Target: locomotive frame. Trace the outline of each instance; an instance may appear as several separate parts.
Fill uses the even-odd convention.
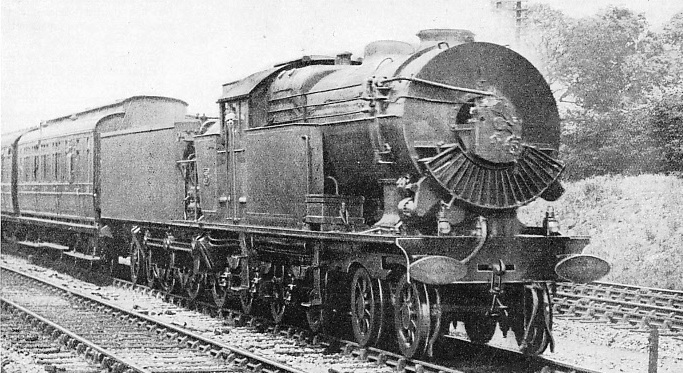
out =
[[[513,331],[523,352],[537,354],[552,346],[552,283],[569,279],[581,282],[593,281],[610,271],[602,259],[580,254],[588,238],[562,236],[552,212],[547,213],[542,227],[526,227],[516,219],[516,209],[539,197],[556,200],[562,192],[558,179],[563,167],[555,158],[559,141],[559,116],[544,78],[524,58],[501,46],[472,42],[472,34],[462,30],[424,30],[420,48],[402,42],[384,41],[369,44],[362,62],[343,52],[336,57],[308,56],[224,85],[217,118],[187,116],[185,101],[163,97],[139,96],[46,122],[37,128],[2,138],[2,237],[116,271],[122,258],[126,258],[131,280],[168,292],[182,291],[195,300],[204,291],[220,308],[235,300],[245,313],[257,312],[263,302],[276,322],[281,322],[287,311],[304,314],[312,330],[319,333],[345,319],[361,346],[396,340],[399,351],[407,357],[438,354],[441,337],[453,322],[463,322],[472,342],[487,343],[497,328]]]

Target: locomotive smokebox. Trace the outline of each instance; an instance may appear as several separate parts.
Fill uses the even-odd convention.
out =
[[[418,32],[417,35],[420,39],[420,44],[417,50],[423,50],[443,42],[447,43],[449,47],[454,47],[454,46],[474,41],[474,33],[468,30],[462,29],[426,29]]]

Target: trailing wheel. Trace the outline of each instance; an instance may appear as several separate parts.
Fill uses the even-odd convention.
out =
[[[425,284],[414,281],[408,283],[407,276],[403,275],[397,286],[395,296],[394,314],[396,334],[400,351],[406,358],[418,357],[424,354],[427,348],[430,331],[431,320],[430,315],[430,306],[427,291]]]
[[[135,228],[133,228],[132,235],[129,248],[130,258],[130,272],[131,282],[134,284],[140,283],[140,279],[144,277],[144,267],[146,264],[143,247],[140,241]]]
[[[376,279],[372,279],[368,271],[362,267],[358,267],[354,273],[351,283],[350,305],[351,311],[351,319],[352,327],[356,341],[362,346],[375,344],[379,338],[383,330],[383,324],[388,321],[384,318],[388,305],[388,296],[385,289],[380,280]]]
[[[225,267],[222,272],[215,273],[210,276],[212,277],[211,284],[212,284],[211,289],[212,295],[214,302],[219,309],[224,307],[227,299],[230,287],[230,273],[229,268]]]

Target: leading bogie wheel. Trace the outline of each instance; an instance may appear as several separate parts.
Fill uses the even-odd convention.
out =
[[[466,332],[470,341],[476,344],[487,344],[492,338],[496,329],[497,321],[493,318],[484,314],[470,314],[463,320]]]
[[[372,279],[367,269],[359,266],[354,273],[351,283],[350,305],[351,311],[351,321],[355,339],[361,346],[374,345],[380,337],[383,329],[383,325],[386,321],[384,315],[388,306],[387,301],[388,297],[385,289],[379,279]]]
[[[415,280],[408,282],[407,276],[403,275],[397,286],[395,294],[394,317],[397,340],[400,351],[406,358],[419,357],[425,354],[429,342],[431,321],[430,314],[430,305],[426,285]]]
[[[552,306],[549,292],[546,284],[531,284],[524,286],[522,301],[517,304],[512,310],[512,319],[511,326],[521,351],[526,354],[535,355],[542,354],[552,341],[551,331],[552,325]]]

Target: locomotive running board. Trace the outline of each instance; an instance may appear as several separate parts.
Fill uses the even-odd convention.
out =
[[[93,220],[93,225],[69,222],[70,221],[62,221],[35,217],[17,216],[12,216],[2,215],[2,222],[9,221],[22,224],[33,224],[50,227],[56,227],[84,233],[92,233],[97,232],[97,227],[95,226]]]

